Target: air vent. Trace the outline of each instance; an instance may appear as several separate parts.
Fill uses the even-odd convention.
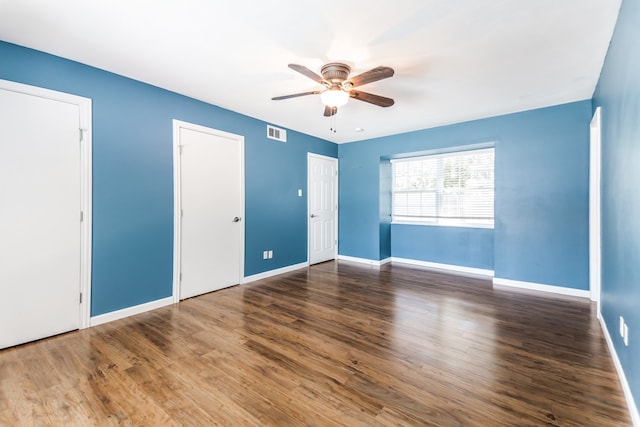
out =
[[[267,138],[277,140],[282,142],[286,142],[286,130],[274,127],[275,126],[267,125]]]

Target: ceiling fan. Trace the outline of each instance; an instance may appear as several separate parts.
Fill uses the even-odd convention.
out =
[[[289,64],[288,67],[321,84],[326,88],[322,90],[311,91],[281,96],[273,97],[272,100],[280,100],[309,95],[315,95],[319,94],[324,105],[324,116],[330,117],[336,115],[338,107],[345,105],[350,98],[366,102],[383,107],[388,107],[394,104],[393,99],[353,89],[353,88],[394,76],[394,71],[391,67],[380,66],[353,77],[349,78],[351,68],[344,63],[332,62],[320,67],[321,76],[302,65],[294,64]]]

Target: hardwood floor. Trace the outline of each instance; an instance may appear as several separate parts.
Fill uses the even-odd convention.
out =
[[[91,425],[352,426],[431,425],[440,426],[631,426],[621,388],[592,305],[583,300],[492,288],[489,281],[448,275],[400,265],[385,265],[378,270],[354,264],[332,262],[186,300],[181,303],[111,323],[0,351],[0,425]]]

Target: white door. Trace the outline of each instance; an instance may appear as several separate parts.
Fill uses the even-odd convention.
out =
[[[78,105],[0,88],[0,293],[0,349],[76,329],[80,327],[81,227],[81,180],[80,113]]]
[[[179,245],[176,263],[179,292],[173,294],[182,299],[187,298],[238,284],[242,275],[244,227],[242,219],[244,206],[243,162],[243,137],[183,122],[174,121],[174,131],[177,137],[178,173],[177,180],[178,206],[176,212],[179,217],[177,241]]]
[[[309,232],[309,263],[314,264],[329,260],[336,259],[337,249],[338,180],[338,159],[312,154],[308,154],[308,200],[309,222],[308,226]]]
[[[589,216],[590,231],[589,235],[590,249],[590,286],[591,300],[596,301],[598,306],[597,315],[600,316],[601,269],[601,109],[599,106],[595,112],[590,125],[590,168],[589,203],[590,207]]]

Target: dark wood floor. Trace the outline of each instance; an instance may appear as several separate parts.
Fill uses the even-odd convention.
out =
[[[265,280],[212,293],[168,307],[96,327],[0,351],[0,425],[125,425],[148,426],[181,425],[263,426],[386,426],[395,425],[480,426],[630,426],[630,421],[619,383],[592,305],[583,300],[493,289],[487,280],[464,278],[398,265],[385,265],[378,270],[353,264],[330,262]]]

